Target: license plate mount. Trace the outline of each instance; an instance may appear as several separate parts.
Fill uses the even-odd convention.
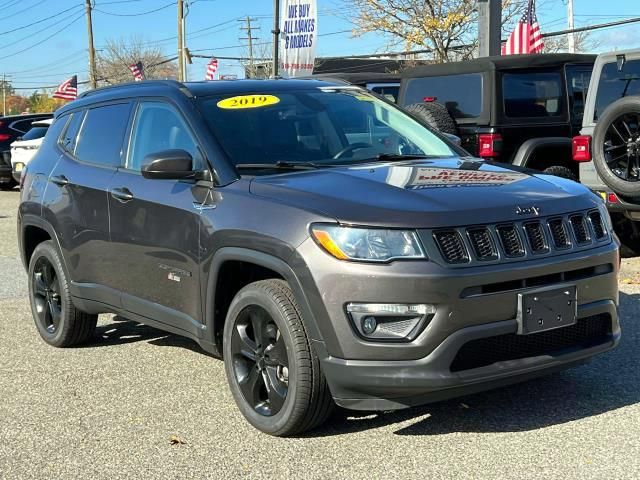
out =
[[[575,285],[567,285],[560,287],[544,288],[518,294],[518,314],[517,319],[519,335],[527,335],[569,326],[575,324],[577,320],[577,289]]]

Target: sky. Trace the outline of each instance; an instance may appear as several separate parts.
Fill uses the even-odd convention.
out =
[[[39,87],[56,85],[75,73],[81,81],[88,78],[87,34],[83,0],[0,0],[0,75],[7,74],[20,93],[27,94]],[[191,52],[205,55],[228,56],[245,56],[247,52],[239,20],[249,15],[255,20],[257,43],[270,42],[273,21],[273,0],[186,0],[190,5],[186,19],[187,45]],[[127,39],[138,35],[144,42],[157,43],[167,57],[176,56],[176,2],[169,0],[94,0],[93,27],[96,49],[100,49],[107,39]],[[370,34],[352,38],[353,25],[349,20],[354,8],[349,0],[317,0],[319,14],[317,50],[318,57],[386,52],[387,39],[380,35]],[[575,26],[593,25],[640,15],[636,0],[574,0]],[[640,23],[600,31],[591,37],[597,42],[596,51],[640,47]],[[567,28],[566,0],[538,0],[538,17],[543,33]],[[195,59],[188,69],[189,80],[203,80],[207,59]],[[219,74],[243,74],[239,62],[231,60],[220,60]]]

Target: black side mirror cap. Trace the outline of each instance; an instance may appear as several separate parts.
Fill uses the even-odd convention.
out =
[[[155,179],[181,179],[196,178],[200,172],[193,171],[193,160],[191,154],[186,151],[178,149],[173,149],[154,153],[148,155],[144,158],[141,173],[144,178]]]

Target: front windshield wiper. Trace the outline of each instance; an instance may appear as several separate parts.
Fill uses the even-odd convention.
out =
[[[301,162],[280,161],[273,163],[244,163],[236,164],[235,167],[239,170],[271,169],[290,170],[310,170],[320,168],[322,166],[309,162]]]

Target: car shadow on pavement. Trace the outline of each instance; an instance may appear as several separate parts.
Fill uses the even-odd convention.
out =
[[[461,432],[487,433],[492,432],[516,432],[534,430],[601,414],[640,402],[640,294],[629,295],[621,293],[621,312],[622,339],[617,348],[594,358],[589,364],[559,373],[507,387],[414,408],[392,412],[349,412],[340,410],[333,420],[308,434],[315,437],[337,435],[389,426],[398,424],[397,435],[437,435]]]
[[[144,342],[157,346],[170,347],[178,347],[207,355],[210,355],[200,347],[197,343],[190,339],[185,337],[169,333],[125,318],[117,315],[112,318],[112,323],[97,326],[94,338],[89,342],[82,346],[84,348],[106,347],[131,343]]]

